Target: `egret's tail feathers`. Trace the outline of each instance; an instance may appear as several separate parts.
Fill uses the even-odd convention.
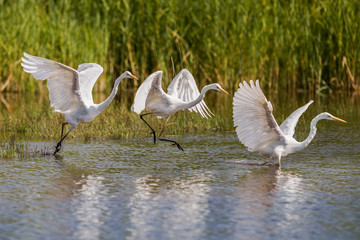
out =
[[[188,109],[191,113],[193,111],[200,114],[203,117],[207,119],[213,117],[211,116],[215,116],[214,115],[209,109],[204,101],[202,101],[195,106]]]

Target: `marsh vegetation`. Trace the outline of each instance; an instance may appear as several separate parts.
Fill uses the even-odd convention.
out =
[[[265,87],[288,92],[300,89],[312,91],[336,90],[351,91],[359,87],[360,60],[359,55],[360,48],[359,39],[360,24],[358,20],[360,2],[351,0],[339,1],[221,1],[217,0],[205,1],[171,1],[161,0],[151,1],[133,0],[117,1],[113,0],[105,1],[70,0],[55,1],[51,0],[21,0],[15,1],[0,1],[0,42],[2,51],[0,51],[0,83],[4,84],[9,81],[5,91],[32,92],[44,93],[45,86],[22,71],[19,63],[23,51],[55,60],[76,68],[82,62],[96,62],[104,67],[104,72],[95,88],[95,92],[101,92],[111,88],[115,78],[126,69],[139,77],[139,81],[123,84],[122,89],[134,90],[151,73],[160,69],[164,71],[164,83],[169,82],[173,75],[182,68],[188,68],[194,75],[200,86],[217,81],[229,91],[234,91],[240,81],[244,79],[260,79]]]

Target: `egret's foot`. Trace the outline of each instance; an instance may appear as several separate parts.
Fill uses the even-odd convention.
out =
[[[184,151],[183,149],[180,145],[180,144],[175,141],[167,139],[161,138],[157,138],[161,141],[165,141],[173,143],[172,145],[176,145],[177,146],[179,150]]]
[[[259,165],[261,166],[265,166],[279,168],[281,171],[281,164],[277,162],[274,162],[276,163],[269,161],[271,162],[267,161]]]
[[[61,150],[61,142],[57,144],[55,148],[54,155]]]
[[[177,146],[179,150],[184,151],[182,147],[181,147],[179,143],[175,142],[171,145],[176,145]]]
[[[263,166],[280,166],[280,164],[276,162],[275,163],[270,161],[271,162],[267,161],[261,164],[258,165]]]
[[[251,166],[271,166],[273,165],[269,164],[269,162],[264,162],[264,163],[249,161],[245,160],[241,160],[239,161],[226,161],[227,163],[236,164]]]

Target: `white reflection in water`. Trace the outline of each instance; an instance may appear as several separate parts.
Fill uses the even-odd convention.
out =
[[[282,201],[281,207],[285,210],[282,212],[284,215],[283,220],[284,222],[298,220],[300,219],[299,211],[300,212],[299,206],[303,206],[303,203],[306,201],[307,197],[304,193],[305,192],[302,187],[302,178],[298,175],[288,173],[284,173],[280,171],[278,171],[276,176],[276,180],[277,192],[279,192],[279,196]]]
[[[90,175],[75,183],[82,187],[75,193],[73,205],[75,214],[78,221],[78,225],[75,233],[74,234],[76,238],[81,239],[100,239],[100,228],[104,223],[103,219],[104,213],[107,209],[106,204],[105,193],[106,195],[106,189],[103,183],[104,178],[100,176],[92,176]]]
[[[273,224],[268,224],[273,221],[270,219],[275,219],[278,224],[278,227],[285,227],[300,218],[299,213],[304,209],[299,209],[304,203],[309,196],[304,195],[302,179],[300,175],[284,172],[275,168],[267,168],[265,169],[259,169],[246,176],[239,186],[237,194],[241,203],[240,207],[236,212],[240,220],[235,228],[239,234],[245,230],[243,229],[249,230],[249,226],[254,232],[275,232]]]
[[[161,177],[150,175],[139,178],[134,181],[136,192],[131,196],[129,205],[130,213],[130,221],[131,225],[130,230],[131,234],[130,239],[146,239],[155,236],[159,239],[194,239],[198,238],[204,233],[206,226],[206,218],[209,213],[208,198],[210,189],[208,183],[212,177],[212,173],[195,173],[191,179],[161,179]]]

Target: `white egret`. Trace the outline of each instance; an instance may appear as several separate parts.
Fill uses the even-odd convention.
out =
[[[160,117],[158,118],[165,117],[166,119],[164,125],[158,137],[159,141],[166,141],[171,142],[183,151],[182,147],[176,141],[160,138],[165,126],[171,115],[172,115],[178,111],[188,109],[188,110],[200,113],[202,117],[208,118],[212,114],[203,100],[205,93],[209,90],[214,90],[221,91],[228,94],[220,85],[216,83],[204,86],[200,94],[195,81],[192,75],[187,69],[182,69],[175,77],[168,87],[168,93],[165,93],[161,85],[162,71],[158,71],[151,74],[141,85],[137,91],[135,97],[131,110],[139,114],[145,109],[149,112],[139,116],[147,125],[152,130],[154,142],[156,142],[156,134],[153,128],[144,120],[143,116],[151,114]]]
[[[94,84],[103,71],[103,69],[100,65],[93,63],[86,63],[80,64],[77,70],[63,64],[43,58],[30,55],[24,52],[24,56],[21,64],[25,72],[32,74],[35,79],[40,80],[47,80],[47,84],[51,106],[55,112],[61,113],[65,118],[66,122],[62,123],[61,137],[59,142],[57,143],[54,154],[56,154],[61,148],[61,143],[71,131],[77,127],[79,123],[90,122],[103,111],[107,108],[114,98],[118,90],[118,86],[122,79],[127,78],[131,78],[138,79],[133,75],[127,71],[120,75],[116,80],[112,91],[110,95],[106,100],[99,104],[93,103],[92,91]],[[63,136],[64,127],[67,123],[71,125],[67,133]]]
[[[318,114],[311,122],[310,127],[310,134],[304,141],[300,142],[296,141],[293,137],[298,120],[312,102],[312,100],[292,113],[279,127],[272,113],[273,109],[271,102],[267,100],[259,85],[259,81],[256,79],[256,84],[250,79],[250,85],[246,82],[240,83],[239,88],[235,94],[233,100],[233,118],[239,140],[251,151],[258,152],[265,156],[269,156],[271,160],[275,161],[266,162],[261,165],[270,164],[276,164],[276,159],[281,165],[281,157],[295,152],[305,148],[311,142],[315,135],[317,130],[316,125],[318,121],[323,119],[347,122],[334,116],[326,112]]]

